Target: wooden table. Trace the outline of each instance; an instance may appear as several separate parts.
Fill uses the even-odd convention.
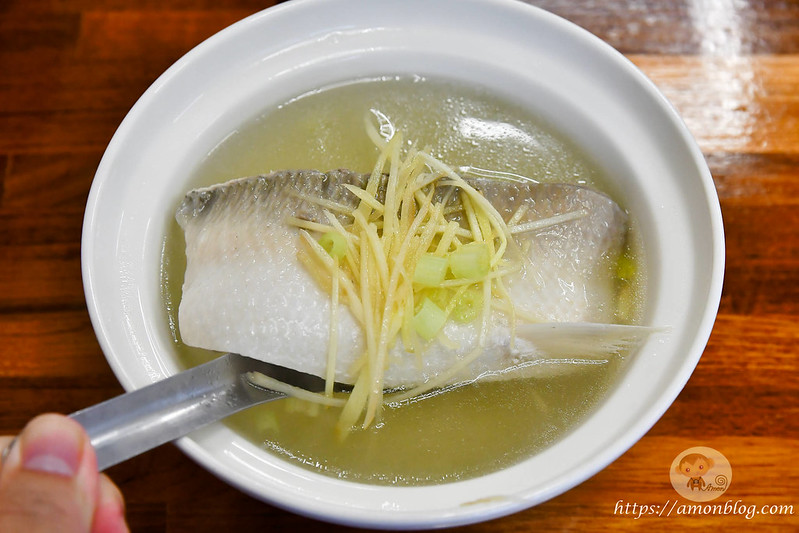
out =
[[[600,531],[643,526],[665,531],[689,528],[799,530],[799,350],[799,79],[799,2],[754,0],[532,0],[590,30],[621,51],[651,77],[682,114],[706,156],[719,194],[726,227],[727,271],[719,315],[707,349],[694,374],[674,405],[640,442],[601,473],[553,501],[506,518],[465,528],[471,531]],[[111,136],[133,103],[161,72],[196,44],[229,24],[273,3],[251,0],[1,0],[0,9],[0,434],[16,433],[31,416],[47,411],[70,412],[122,392],[99,349],[86,312],[80,273],[80,236],[83,211],[94,171]],[[134,531],[178,531],[281,530],[288,527],[327,532],[339,528],[301,518],[249,498],[200,468],[170,445],[109,470],[127,497],[129,521]],[[658,505],[678,497],[668,480],[669,464],[680,451],[700,444],[725,453],[734,471],[734,481],[722,499],[744,506],[792,505],[792,514],[658,517],[621,513],[618,504]]]

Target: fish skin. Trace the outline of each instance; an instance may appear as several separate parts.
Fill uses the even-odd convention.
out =
[[[187,193],[175,216],[185,235],[187,264],[178,316],[181,337],[185,344],[223,352],[234,352],[324,377],[329,330],[330,299],[296,258],[300,247],[299,231],[283,222],[288,215],[326,223],[322,208],[297,196],[319,196],[355,208],[359,200],[341,185],[348,183],[363,187],[368,176],[345,170],[325,172],[301,170],[244,178]],[[521,223],[579,209],[586,209],[587,216],[522,236],[531,243],[524,271],[504,278],[515,305],[545,322],[613,322],[614,268],[626,238],[627,216],[613,200],[599,192],[576,185],[523,183],[478,178],[466,180],[489,200],[507,221],[523,201],[529,208]],[[402,350],[400,341],[390,353],[383,386],[408,387],[423,383],[444,371],[477,346],[479,323],[459,324],[449,321],[443,333],[459,346],[455,350],[433,342],[421,359]],[[535,344],[521,337],[510,347],[510,329],[505,315],[494,312],[483,355],[451,381],[465,381],[541,358]],[[344,305],[340,309],[336,382],[354,383],[353,362],[363,351],[363,333]]]

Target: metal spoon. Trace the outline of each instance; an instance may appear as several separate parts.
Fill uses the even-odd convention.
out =
[[[324,379],[236,354],[227,354],[209,362],[142,388],[72,414],[86,429],[97,452],[99,470],[104,469],[251,406],[284,397],[283,393],[264,388],[246,379],[249,372],[259,372],[291,385],[315,392],[324,391]],[[665,328],[608,324],[576,323],[523,324],[516,329],[516,337],[530,339],[536,346],[542,358],[561,360],[573,351],[585,358],[605,357],[623,350],[634,350],[655,332],[663,332]],[[336,383],[336,390],[352,390],[347,386]]]
[[[324,379],[236,354],[229,353],[204,364],[169,377],[155,383],[69,415],[85,428],[96,451],[100,471],[160,445],[174,440],[204,426],[255,405],[284,397],[285,394],[255,385],[246,378],[249,372],[259,372],[294,386],[317,392],[324,390]]]

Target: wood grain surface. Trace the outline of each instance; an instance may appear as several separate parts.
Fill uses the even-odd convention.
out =
[[[719,316],[703,358],[676,402],[643,439],[610,466],[576,488],[540,506],[504,518],[462,528],[466,531],[607,531],[649,527],[661,532],[687,529],[799,531],[799,509],[799,225],[799,3],[795,0],[541,0],[532,2],[590,30],[626,55],[660,87],[684,118],[706,156],[720,197],[726,232],[727,269]],[[253,0],[0,0],[0,434],[14,434],[32,417],[45,411],[71,412],[122,392],[96,341],[86,310],[80,273],[80,240],[83,211],[93,175],[104,149],[125,114],[156,77],[191,48],[224,27],[273,3]],[[110,470],[126,497],[133,532],[157,531],[333,531],[346,529],[302,518],[255,500],[220,482],[169,444]],[[720,501],[737,502],[739,514],[659,517],[621,511],[618,504],[663,505],[678,498],[667,477],[671,462],[683,449],[701,445],[713,447],[728,457],[736,477]],[[739,512],[754,505],[759,513],[748,519]]]

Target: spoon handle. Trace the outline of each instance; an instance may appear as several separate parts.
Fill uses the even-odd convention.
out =
[[[252,366],[247,358],[234,354],[227,354],[209,362],[174,375],[152,384],[76,412],[70,415],[85,428],[96,451],[100,471],[153,448],[181,437],[201,427],[256,404],[283,397],[283,393],[252,387],[246,383],[244,375]]]

